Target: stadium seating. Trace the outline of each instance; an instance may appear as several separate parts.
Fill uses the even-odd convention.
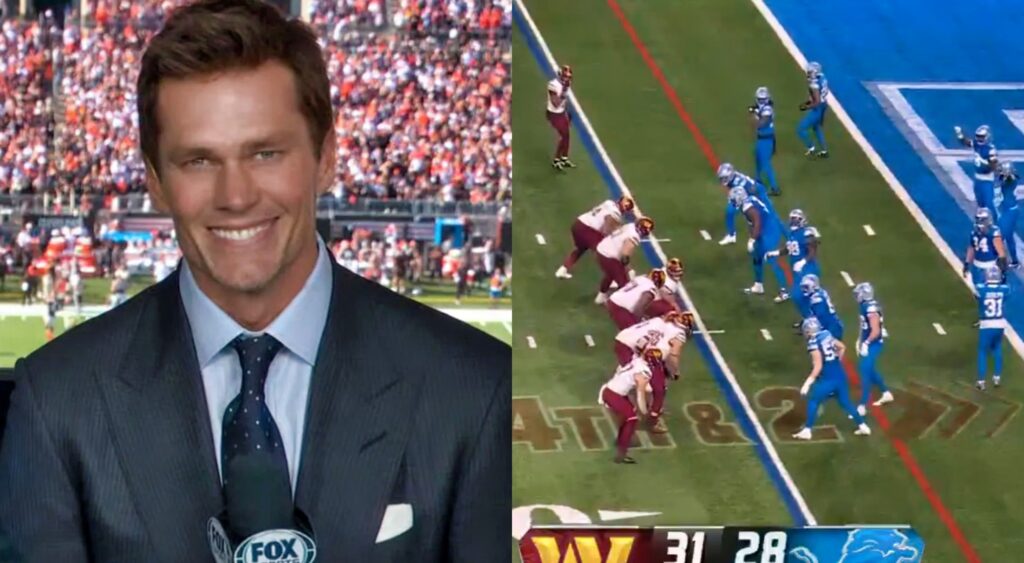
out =
[[[511,196],[510,56],[511,1],[468,2],[464,0],[335,0],[313,2],[310,22],[322,38],[332,78],[332,94],[340,135],[338,184],[334,194],[345,201],[366,198],[485,202],[507,200]],[[142,191],[145,182],[136,128],[134,83],[141,50],[179,0],[142,0],[135,2],[98,1],[82,26],[80,16],[71,12],[62,32],[49,16],[36,21],[4,21],[0,52],[0,138],[0,165],[0,193],[57,193],[46,204],[68,207],[80,205],[83,193],[105,193],[104,207],[121,203],[108,196]]]

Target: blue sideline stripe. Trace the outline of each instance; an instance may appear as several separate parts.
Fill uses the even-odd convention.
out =
[[[768,453],[766,448],[754,428],[753,422],[747,414],[716,360],[712,354],[704,334],[696,334],[694,340],[705,362],[748,438],[754,443],[755,450],[773,485],[782,498],[795,524],[804,527],[807,523],[795,499],[785,484],[778,467],[774,463]],[[593,140],[585,128],[576,127],[576,131],[590,157],[613,197],[618,198],[621,194],[620,188],[614,180],[606,163],[600,156]],[[531,53],[545,75],[553,78],[557,71],[548,65],[538,40],[532,33],[517,6],[513,3],[513,16],[515,22],[526,41]],[[649,242],[642,245],[649,262],[655,267],[665,267]]]

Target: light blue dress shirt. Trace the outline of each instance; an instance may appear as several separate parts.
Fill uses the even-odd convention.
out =
[[[265,386],[267,405],[279,429],[287,458],[293,495],[300,465],[307,404],[314,364],[329,309],[332,289],[332,276],[329,252],[318,236],[318,255],[314,269],[298,294],[264,330],[284,345],[271,364]],[[240,392],[242,380],[241,367],[237,354],[228,344],[240,334],[258,335],[243,328],[199,289],[186,261],[182,260],[180,277],[180,293],[189,322],[205,391],[219,474],[223,480],[221,450],[223,416],[229,404]]]

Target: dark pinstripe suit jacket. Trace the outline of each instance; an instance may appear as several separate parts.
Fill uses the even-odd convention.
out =
[[[472,328],[363,279],[334,264],[331,305],[312,380],[295,502],[312,520],[318,546],[317,562],[434,561],[491,562],[505,560],[510,551],[511,481],[511,348]],[[206,538],[206,520],[222,511],[223,503],[200,372],[174,274],[116,309],[75,328],[16,364],[17,383],[0,456],[0,526],[30,563],[212,562]],[[397,503],[411,503],[415,521],[411,531],[378,545],[375,541],[386,506]]]

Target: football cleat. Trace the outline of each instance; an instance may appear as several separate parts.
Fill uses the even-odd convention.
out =
[[[817,151],[816,156],[819,158],[821,158],[825,159],[829,158],[829,154],[827,150]]]
[[[865,423],[861,423],[855,431],[854,434],[857,435],[867,436],[871,434],[871,430]]]
[[[599,305],[603,305],[608,299],[608,295],[604,293],[598,293],[596,297],[595,298],[595,304]]]
[[[737,242],[737,238],[735,234],[730,234],[732,235],[727,235],[718,242],[718,244],[723,246],[731,244],[735,244]]]
[[[663,418],[657,417],[657,418],[649,419],[649,424],[648,431],[655,434],[663,434],[668,433],[668,428]]]
[[[754,294],[759,295],[764,294],[764,289],[762,283],[754,283],[752,286],[743,290],[747,295]]]
[[[816,148],[812,146],[805,151],[804,156],[810,157],[814,156],[816,149]]]
[[[617,464],[636,464],[636,460],[627,455],[619,455],[615,457],[614,462]]]
[[[577,165],[571,161],[568,157],[562,157],[560,160],[561,166],[564,168],[577,168]]]
[[[999,387],[1001,382],[1001,377],[999,376],[993,376],[993,381],[994,387]]]
[[[568,272],[567,268],[563,265],[557,270],[555,274],[556,278],[563,279],[572,279],[572,274]]]
[[[887,403],[894,401],[894,397],[890,391],[885,391],[882,395],[877,401],[873,402],[873,406],[881,406]]]
[[[552,160],[552,168],[553,168],[560,171],[563,170],[563,166],[561,160],[557,158],[556,158]]]
[[[808,440],[808,441],[812,439],[812,432],[810,428],[805,427],[798,432],[792,435],[792,438],[799,440]]]
[[[773,298],[774,303],[778,304],[783,303],[789,300],[790,296],[786,290],[782,289],[777,296]]]
[[[985,382],[986,381],[982,380],[981,381],[977,381],[975,386],[978,390],[983,391],[985,390]]]

